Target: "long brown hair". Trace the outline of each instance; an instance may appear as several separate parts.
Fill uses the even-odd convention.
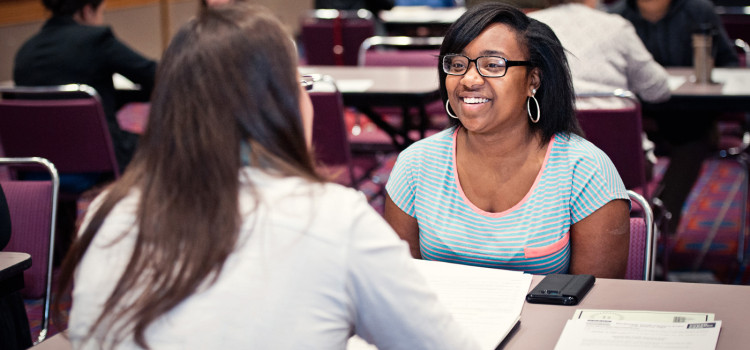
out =
[[[300,176],[315,182],[322,180],[316,173],[304,139],[300,118],[296,55],[292,40],[285,32],[280,22],[265,7],[237,4],[215,8],[207,8],[178,32],[167,49],[159,66],[147,129],[133,160],[123,177],[110,187],[90,221],[71,248],[63,264],[57,295],[69,290],[76,269],[108,214],[128,194],[137,190],[141,198],[136,212],[137,238],[130,260],[89,333],[89,338],[96,330],[106,332],[111,342],[100,346],[115,346],[131,333],[137,345],[148,348],[144,333],[149,325],[194,293],[198,287],[216,280],[226,259],[235,250],[241,218],[238,207],[239,176],[243,161],[257,168],[266,169],[279,176]],[[60,317],[59,304],[54,312]]]

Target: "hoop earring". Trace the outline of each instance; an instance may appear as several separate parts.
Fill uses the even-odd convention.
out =
[[[540,118],[540,109],[539,104],[537,100],[533,94],[532,96],[528,97],[527,100],[527,111],[529,118],[532,123],[538,123],[538,122]],[[533,117],[530,108],[530,100],[532,100],[532,98],[535,103],[536,107],[536,118]],[[532,89],[532,93],[534,94],[536,93],[536,89]]]
[[[449,117],[456,119],[458,119],[458,117],[453,113],[451,113],[451,109],[449,104],[449,100],[446,100],[445,108],[447,113]]]

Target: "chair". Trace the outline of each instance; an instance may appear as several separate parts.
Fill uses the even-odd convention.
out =
[[[55,226],[57,211],[57,199],[59,187],[59,178],[55,166],[46,159],[37,157],[26,158],[0,158],[0,165],[43,167],[50,175],[51,181],[0,181],[9,207],[12,225],[11,239],[5,250],[29,253],[32,257],[32,267],[24,273],[25,287],[22,292],[25,298],[36,299],[44,296],[42,326],[37,342],[41,342],[45,339],[48,329],[52,279],[52,269],[55,235]]]
[[[577,102],[580,106],[584,102],[593,104],[606,98],[607,105],[614,105],[620,107],[615,107],[576,109],[576,115],[587,139],[607,154],[614,164],[627,188],[642,192],[645,198],[651,198],[646,177],[646,166],[642,140],[641,107],[634,95],[629,91],[617,90],[610,93],[599,93],[577,94]]]
[[[0,87],[0,94],[4,97],[0,101],[0,141],[6,157],[44,157],[55,165],[60,173],[107,173],[116,178],[120,175],[106,119],[98,95],[94,89],[86,85],[72,84],[68,85],[43,87]]]
[[[647,200],[642,196],[631,190],[627,190],[632,204],[637,204],[641,209],[636,213],[641,216],[630,218],[630,240],[628,261],[625,279],[650,281],[654,280],[654,274],[653,263],[656,257],[655,243],[657,238],[657,233],[652,210]]]
[[[443,39],[442,37],[417,37],[395,36],[375,36],[367,38],[363,41],[359,48],[358,57],[358,66],[437,66],[437,58],[439,54],[439,48]],[[397,50],[378,50],[386,47]]]
[[[374,35],[374,22],[372,13],[363,9],[354,11],[322,9],[309,12],[302,20],[301,31],[301,37],[305,52],[306,64],[311,65],[356,65],[358,49],[365,39]]]
[[[365,40],[359,48],[358,66],[415,67],[437,67],[440,47],[443,37],[374,36]],[[385,116],[392,116],[390,123],[394,125],[401,124],[401,128],[405,130],[413,130],[415,125],[410,122],[415,119],[420,120],[418,127],[412,138],[417,139],[425,137],[432,133],[427,128],[442,129],[447,126],[448,117],[445,113],[444,105],[440,99],[417,108],[387,107],[377,107],[374,111]],[[361,135],[352,140],[352,145],[357,149],[385,151],[396,151],[392,143],[380,135]],[[432,122],[431,116],[436,116],[440,119],[440,123]],[[422,118],[429,118],[429,120],[422,120]]]
[[[379,164],[378,157],[373,155],[363,156],[353,156],[349,141],[349,131],[344,120],[344,108],[341,93],[337,88],[334,80],[329,76],[316,77],[314,88],[309,94],[312,101],[314,114],[312,143],[316,159],[319,165],[319,169],[339,183],[348,186],[357,188]]]

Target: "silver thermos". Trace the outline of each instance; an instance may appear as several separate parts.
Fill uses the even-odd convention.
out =
[[[693,62],[695,78],[695,82],[701,84],[707,84],[712,82],[711,75],[714,65],[713,46],[713,42],[715,30],[711,24],[701,24],[693,32],[692,36],[693,54]]]

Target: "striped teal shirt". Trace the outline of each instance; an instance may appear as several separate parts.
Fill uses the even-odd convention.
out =
[[[620,177],[610,159],[594,145],[577,135],[557,134],[551,140],[540,172],[527,195],[510,209],[497,213],[486,212],[473,205],[465,196],[455,171],[455,151],[456,129],[450,128],[414,144],[400,154],[386,186],[388,194],[398,207],[419,222],[421,255],[425,259],[459,263],[471,265],[523,271],[536,274],[568,273],[570,254],[569,235],[570,227],[614,199],[629,199]]]

